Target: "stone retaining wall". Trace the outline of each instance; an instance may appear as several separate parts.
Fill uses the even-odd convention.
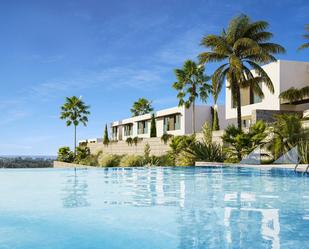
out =
[[[54,161],[53,163],[53,167],[56,168],[90,168],[88,167],[93,168],[92,166],[83,165],[72,163],[63,162],[59,161]]]
[[[112,142],[107,146],[102,143],[92,143],[88,144],[88,148],[89,147],[92,154],[94,154],[100,151],[103,151],[103,153],[115,154],[120,155],[126,154],[133,155],[131,154],[138,155],[143,155],[145,146],[148,142],[151,150],[151,155],[155,155],[158,156],[166,154],[169,149],[169,141],[166,145],[161,140],[161,138],[144,138],[136,144],[129,145],[124,141]],[[214,142],[222,144],[221,136],[223,135],[223,131],[213,131],[213,140]],[[196,134],[198,140],[202,139],[203,135],[200,133]]]

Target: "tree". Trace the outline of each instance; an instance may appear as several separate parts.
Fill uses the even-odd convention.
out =
[[[308,34],[304,34],[303,36],[308,42],[307,42],[303,44],[298,48],[299,50],[307,48],[309,48],[309,24],[308,23],[305,27],[305,28],[308,33]]]
[[[108,145],[109,143],[109,139],[108,134],[107,123],[105,126],[103,139],[103,143],[104,145]]]
[[[88,121],[88,115],[90,114],[89,110],[90,106],[85,105],[85,103],[79,98],[75,96],[71,96],[73,97],[66,97],[66,99],[65,103],[61,106],[61,110],[60,119],[66,120],[66,125],[69,126],[74,125],[74,157],[76,154],[76,130],[77,126],[81,123],[85,126],[87,125]]]
[[[143,115],[149,113],[153,111],[152,102],[144,98],[139,98],[135,103],[134,101],[132,108],[130,110],[132,114],[133,118],[135,116]]]
[[[284,114],[276,116],[276,120],[273,125],[273,132],[274,134],[270,143],[270,149],[273,153],[275,160],[282,155],[287,152],[302,141],[305,140],[309,141],[309,129],[302,126],[302,120],[300,115],[294,114]]]
[[[152,113],[151,121],[150,136],[151,137],[155,137],[157,136],[156,127],[155,115],[153,114]]]
[[[305,86],[305,87],[299,89],[292,87],[285,91],[280,94],[279,96],[281,100],[288,100],[290,103],[298,101],[301,101],[309,97],[309,86]]]
[[[220,93],[222,89],[223,83],[223,81],[216,81],[212,76],[212,84],[211,93],[213,97],[214,104],[213,109],[213,118],[212,129],[214,130],[218,130],[220,129],[219,125],[219,121],[217,107],[217,101]]]
[[[175,73],[177,81],[173,84],[173,88],[177,90],[178,92],[177,98],[179,99],[179,106],[184,106],[189,109],[192,105],[192,121],[193,133],[195,133],[195,102],[198,97],[204,102],[206,102],[209,93],[211,88],[207,83],[209,77],[204,74],[204,66],[200,65],[199,66],[194,62],[190,60],[185,61],[182,69],[175,69]]]
[[[57,160],[62,162],[66,162],[70,163],[73,162],[74,158],[74,154],[73,153],[70,149],[70,148],[66,146],[64,147],[60,147],[58,151],[58,155]]]
[[[85,146],[78,146],[76,149],[76,154],[74,162],[79,163],[83,160],[87,158],[89,155],[90,157],[90,151],[89,147]]]
[[[221,35],[209,35],[203,38],[201,44],[211,50],[206,52],[200,53],[199,58],[201,63],[223,62],[214,72],[212,79],[216,84],[222,84],[227,78],[227,87],[231,89],[233,100],[236,104],[237,108],[237,116],[238,128],[241,129],[241,96],[240,89],[250,87],[254,93],[261,97],[265,96],[264,95],[260,86],[261,83],[265,84],[269,90],[273,93],[274,89],[272,82],[270,78],[261,66],[263,64],[276,61],[275,54],[285,52],[284,48],[277,44],[268,42],[273,35],[267,31],[268,23],[264,21],[251,22],[250,18],[245,15],[241,15],[231,20],[226,31],[224,29]],[[255,70],[255,75],[251,72]]]

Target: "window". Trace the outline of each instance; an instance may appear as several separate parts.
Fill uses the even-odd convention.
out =
[[[113,139],[117,139],[118,135],[117,137],[118,133],[118,127],[114,126],[116,127],[112,127],[112,137]]]
[[[147,134],[148,132],[148,121],[139,121],[138,124],[138,134]]]
[[[179,130],[180,128],[180,121],[181,115],[179,114],[174,114],[176,115],[172,115],[164,117],[164,132],[169,131],[175,130]]]
[[[262,102],[262,98],[253,92],[253,91],[250,87],[250,104],[253,104]],[[260,88],[262,89],[262,85],[263,84],[259,83]]]
[[[133,135],[133,124],[128,124],[124,126],[124,134],[125,136],[129,136]]]

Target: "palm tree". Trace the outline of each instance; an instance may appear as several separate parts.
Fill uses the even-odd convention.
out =
[[[295,114],[284,114],[276,116],[276,120],[273,125],[272,129],[274,134],[271,141],[270,140],[269,148],[272,152],[276,160],[280,156],[299,144],[303,141],[309,141],[309,129],[302,126],[302,119],[299,115]]]
[[[195,133],[195,102],[198,97],[204,102],[206,102],[209,93],[211,89],[210,85],[206,83],[210,78],[204,74],[205,68],[201,65],[198,66],[194,61],[188,60],[185,61],[182,69],[175,69],[175,73],[177,81],[173,84],[173,88],[177,90],[178,92],[177,98],[179,99],[179,106],[184,106],[189,109],[192,105],[192,121],[193,133]],[[186,95],[187,99],[185,100]]]
[[[88,119],[88,115],[91,113],[87,110],[89,110],[90,106],[85,105],[85,103],[79,98],[75,96],[71,96],[73,97],[66,97],[66,99],[65,103],[61,106],[61,110],[60,119],[66,120],[66,125],[69,126],[74,125],[74,155],[76,155],[76,130],[77,126],[81,123],[85,126],[87,125]]]
[[[144,98],[139,98],[138,100],[134,102],[132,108],[130,110],[132,114],[133,118],[135,116],[143,115],[152,112],[154,110],[152,106],[152,102]]]
[[[280,94],[279,96],[281,100],[288,100],[290,103],[298,101],[301,101],[309,97],[309,86],[305,86],[305,87],[299,89],[292,87],[285,91]]]
[[[240,89],[250,87],[254,93],[261,97],[264,97],[260,84],[263,82],[271,92],[275,91],[271,80],[267,74],[261,66],[261,64],[277,61],[273,54],[286,52],[284,48],[277,44],[268,42],[273,34],[267,31],[268,23],[264,21],[251,22],[250,18],[245,15],[241,15],[231,20],[226,31],[224,30],[221,35],[209,35],[203,38],[201,44],[211,50],[206,52],[200,53],[199,58],[201,63],[218,62],[224,62],[215,71],[213,75],[213,81],[222,83],[227,78],[227,87],[231,89],[233,99],[237,106],[237,116],[238,128],[241,129],[241,96]],[[252,70],[257,74],[253,75]]]
[[[305,28],[308,33],[308,34],[304,34],[303,36],[307,41],[308,39],[308,42],[307,42],[303,44],[298,48],[299,50],[307,48],[309,48],[309,24],[308,23],[305,27]]]

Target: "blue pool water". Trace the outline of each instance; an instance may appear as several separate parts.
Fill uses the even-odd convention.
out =
[[[0,170],[0,249],[145,249],[172,249],[239,248],[291,248],[296,249],[309,248],[309,177],[296,174],[292,171],[225,168],[112,168],[108,169],[77,170],[76,175],[73,169]]]

